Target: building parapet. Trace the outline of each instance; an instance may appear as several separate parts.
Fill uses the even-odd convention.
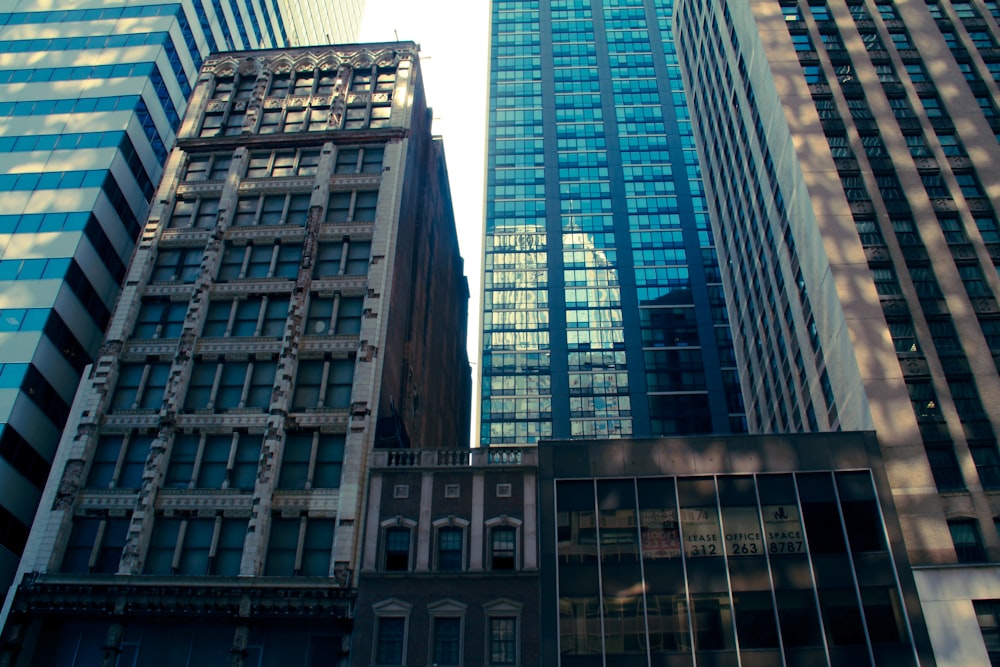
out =
[[[447,449],[407,449],[375,450],[373,458],[372,468],[441,468],[502,466],[527,467],[538,466],[537,450],[533,447],[520,448],[510,447],[483,448],[455,450]]]

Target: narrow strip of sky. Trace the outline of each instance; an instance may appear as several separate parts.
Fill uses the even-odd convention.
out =
[[[433,133],[443,136],[460,244],[471,292],[468,349],[471,363],[478,363],[479,312],[483,217],[483,199],[487,88],[489,0],[368,0],[360,36],[362,42],[392,41],[401,40],[417,42],[420,46],[420,60],[428,102],[434,111]]]

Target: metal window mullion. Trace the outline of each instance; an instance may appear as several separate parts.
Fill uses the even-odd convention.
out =
[[[648,608],[646,595],[648,588],[648,583],[645,575],[644,566],[645,566],[640,519],[641,513],[636,481],[633,477],[632,482],[634,494],[636,517],[635,525],[637,534],[636,537],[639,550],[640,580],[647,583],[642,586],[641,596],[643,603],[643,627],[646,639],[645,644],[647,660],[647,664],[651,664],[651,646],[648,619]]]
[[[334,294],[331,312],[330,320],[328,324],[329,326],[329,331],[331,335],[335,334],[339,316],[339,308],[340,310],[342,296],[340,292]]]
[[[279,256],[280,252],[282,246],[279,244],[275,244],[272,249],[271,258],[266,276],[269,278],[274,277]]]
[[[753,477],[755,496],[757,507],[758,517],[761,527],[761,533],[765,560],[769,583],[769,592],[771,596],[781,655],[784,656],[784,646],[778,605],[770,555],[768,547],[767,531],[763,523],[763,509],[759,491],[758,474],[754,474]],[[801,512],[800,514],[800,526],[801,524]]]
[[[183,551],[187,528],[189,520],[184,518],[181,522],[175,547],[171,563],[171,568],[172,572],[178,571],[181,557]]]
[[[93,571],[97,564],[98,559],[106,530],[108,519],[103,517],[99,522],[96,535],[92,546],[90,555],[88,559],[88,571]]]
[[[805,525],[805,518],[802,505],[801,498],[798,488],[798,475],[793,472],[793,485],[796,497],[796,504],[805,547],[811,580],[816,613],[819,621],[824,650],[829,661],[830,648],[824,623],[824,617],[819,600],[818,588],[815,571],[813,564],[812,550],[809,545],[808,536]]]
[[[846,528],[846,523],[843,513],[836,477],[832,471],[828,473],[833,487],[835,500],[841,525],[841,532],[843,536],[847,556],[850,564],[851,580],[854,586],[856,598],[858,605],[867,648],[871,664],[876,664],[871,639],[869,633],[866,613],[854,561],[852,546]]]
[[[317,408],[324,407],[330,374],[331,368],[331,361],[327,359],[323,363],[323,369],[320,384],[318,389]]]
[[[722,543],[723,559],[727,583],[728,594],[730,607],[730,623],[733,634],[738,666],[742,665],[740,647],[739,635],[736,623],[736,616],[731,577],[728,560],[729,556],[726,546],[725,535],[726,531],[724,522],[719,489],[719,475],[713,475],[713,480],[718,521],[718,526],[720,529],[720,536],[723,537]]]
[[[318,457],[318,452],[320,437],[320,433],[317,431],[313,433],[309,462],[307,470],[307,476],[304,487],[306,490],[310,490],[314,481]]]
[[[685,599],[687,607],[686,612],[688,631],[688,641],[692,658],[692,667],[697,667],[698,662],[696,648],[694,638],[694,630],[693,619],[694,609],[688,577],[687,560],[687,552],[685,547],[684,522],[682,516],[683,509],[680,504],[679,499],[679,478],[674,477],[674,486],[675,496],[674,500],[678,513],[678,533],[680,538],[682,566],[684,579]]]
[[[592,491],[593,507],[595,514],[595,530],[597,553],[598,584],[601,637],[601,643],[602,663],[603,667],[607,667],[607,652],[605,636],[605,623],[606,613],[603,589],[603,578],[600,519],[600,509],[598,500],[597,485],[597,479],[595,478],[592,483]]]
[[[214,520],[213,533],[210,541],[209,552],[209,573],[214,573],[215,567],[215,560],[217,555],[218,547],[221,537],[223,518],[221,514],[216,516]]]
[[[346,272],[346,268],[350,246],[350,242],[348,237],[344,237],[342,245],[339,269],[338,270],[338,275],[344,275]],[[354,195],[352,195],[352,203],[349,209],[349,214],[353,207],[353,199]],[[347,219],[350,220],[350,214]]]
[[[915,659],[919,663],[919,657],[917,653],[917,645],[914,637],[910,620],[906,608],[906,601],[905,597],[900,589],[898,568],[890,546],[892,543],[889,536],[879,497],[878,490],[875,485],[872,472],[867,470],[869,480],[871,484],[874,493],[875,505],[878,512],[884,543],[890,556],[889,561],[894,577],[894,582],[905,624],[908,640]]]
[[[247,269],[249,265],[249,263],[254,246],[248,245],[244,247],[244,256],[238,276],[239,280],[245,278],[247,273]]]
[[[209,400],[206,407],[210,410],[214,410],[215,402],[217,398],[223,372],[224,364],[220,362],[217,362],[215,375],[213,379],[213,382],[209,397]]]
[[[255,363],[252,359],[247,365],[242,388],[240,400],[238,404],[239,409],[245,407],[251,384]]]
[[[133,410],[137,409],[142,399],[144,393],[147,387],[149,376],[151,372],[151,365],[147,363],[143,367],[143,371],[136,389],[134,400],[131,407]]]
[[[286,224],[288,217],[290,206],[291,194],[289,193],[284,195],[284,202],[281,215],[279,220],[279,224]]]
[[[192,469],[191,479],[189,482],[189,488],[194,488],[197,484],[197,480],[199,476],[202,463],[206,447],[207,433],[202,432],[199,438],[199,442],[196,451]]]
[[[226,473],[221,488],[225,489],[230,487],[232,472],[235,466],[236,456],[239,444],[239,432],[234,432],[232,436],[229,455],[228,455],[226,467]]]
[[[295,559],[293,568],[293,572],[297,573],[301,572],[304,549],[304,545],[307,527],[307,515],[300,516],[299,532],[297,541]]]
[[[258,227],[261,223],[261,218],[263,210],[263,205],[265,197],[264,193],[257,196],[257,202],[255,212],[253,218],[253,225]],[[273,152],[272,156],[269,160],[267,170],[267,176],[270,176],[271,172],[271,164],[273,160]]]
[[[264,295],[261,300],[256,324],[254,334],[256,336],[260,336],[263,330],[268,304],[268,296]]]
[[[346,222],[352,222],[354,218],[356,202],[358,194],[358,190],[352,190]]]
[[[118,454],[112,476],[112,482],[114,486],[117,486],[118,480],[121,474],[127,454],[132,434],[127,432],[123,437],[122,444]],[[100,542],[99,538],[97,541]]]
[[[231,306],[226,328],[224,332],[224,337],[231,337],[235,324],[239,303],[239,299],[233,299]]]

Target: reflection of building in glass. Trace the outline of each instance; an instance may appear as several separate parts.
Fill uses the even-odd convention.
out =
[[[481,444],[532,444],[542,437],[603,437],[744,431],[743,409],[691,125],[672,39],[670,3],[583,3],[493,2],[489,155],[483,291]]]
[[[869,434],[842,434],[835,436],[778,436],[603,442],[544,442],[539,450],[542,610],[542,663],[574,667],[606,663],[620,665],[792,665],[931,665],[929,639],[914,594],[914,585],[875,439]]]
[[[370,458],[375,447],[467,441],[470,376],[464,345],[468,288],[463,275],[441,141],[432,137],[415,43],[223,53],[206,59],[130,269],[101,353],[80,387],[25,554],[0,648],[0,664],[89,665],[279,665],[341,664],[348,656]]]

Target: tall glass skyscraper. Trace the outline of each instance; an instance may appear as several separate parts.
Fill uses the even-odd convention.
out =
[[[130,0],[85,0],[57,6],[40,0],[17,0],[0,11],[0,264],[0,589],[5,590],[17,565],[82,370],[97,354],[135,243],[202,62],[211,51],[287,45],[293,35],[302,40],[353,40],[360,20],[361,1],[344,2],[343,23],[334,27],[330,12],[309,12],[305,5],[287,13],[276,0],[187,0],[152,4]]]
[[[1000,5],[994,0],[791,0],[748,2],[734,0],[612,0],[498,0],[493,3],[489,187],[485,248],[482,443],[531,442],[534,438],[658,434],[743,425],[737,386],[743,387],[747,428],[755,432],[875,431],[939,664],[959,665],[1000,664],[995,648],[1000,624],[1000,415],[1000,222]],[[729,341],[723,310],[731,317],[735,354],[728,357]]]
[[[530,444],[542,438],[646,436],[745,431],[745,422],[719,270],[672,32],[672,2],[645,0],[497,0],[492,3],[487,197],[483,293],[481,445]],[[788,430],[803,428],[789,419]]]

